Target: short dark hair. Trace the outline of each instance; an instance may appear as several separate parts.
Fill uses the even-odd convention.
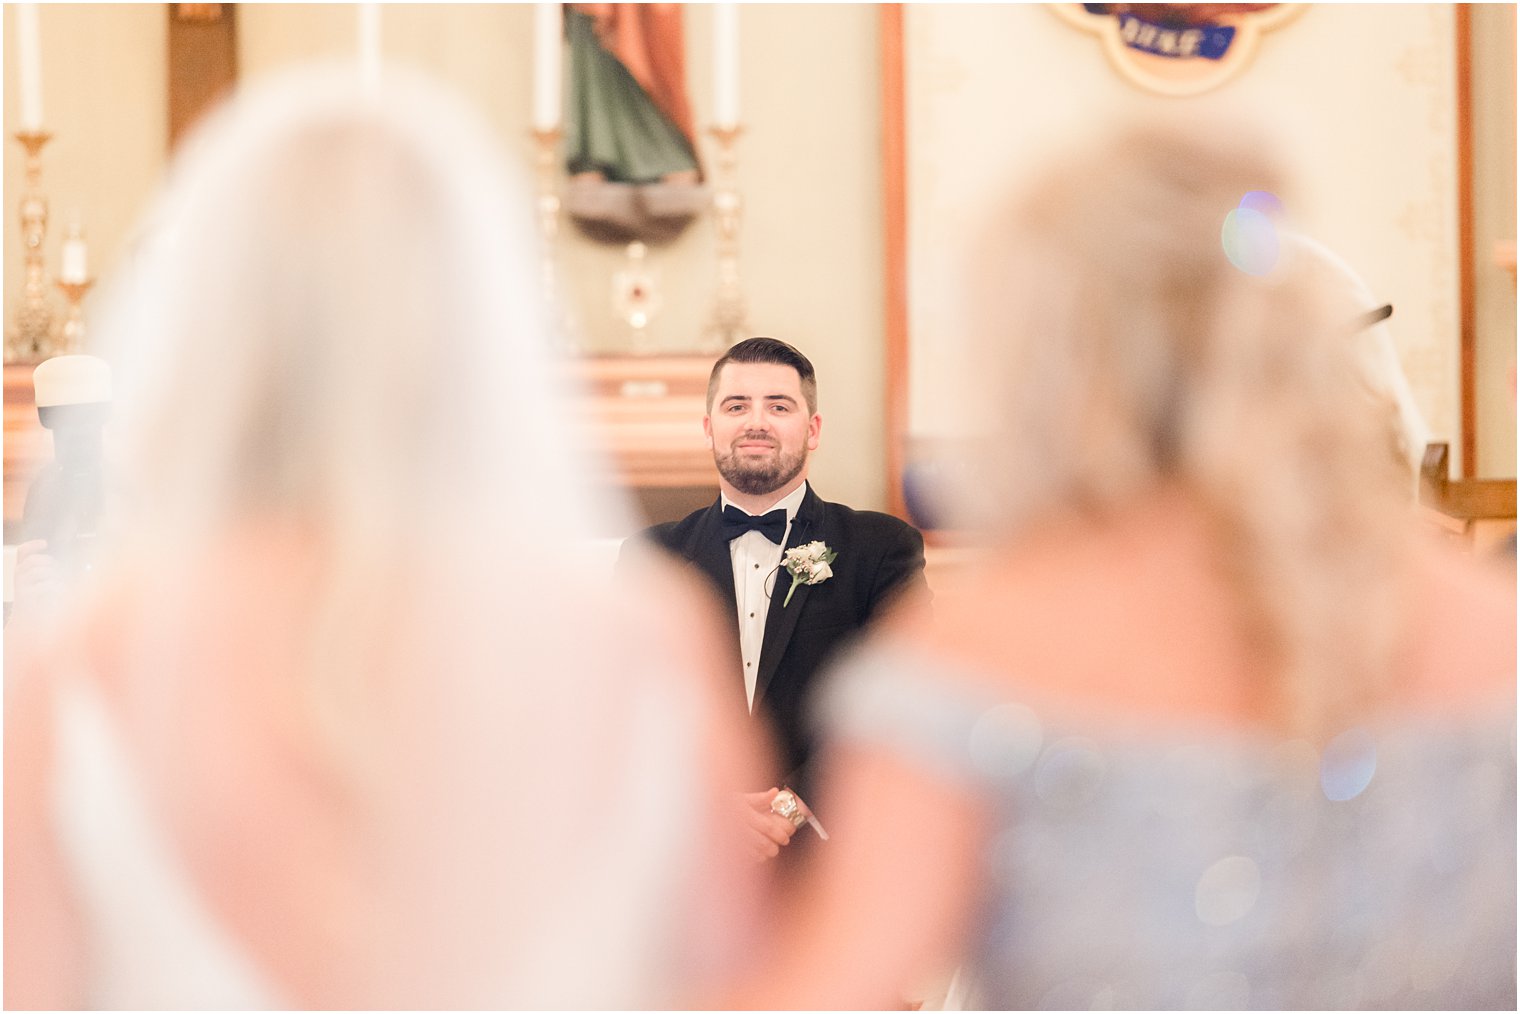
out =
[[[715,363],[710,374],[707,391],[707,408],[710,414],[716,393],[720,374],[724,366],[730,363],[770,363],[791,367],[798,373],[802,392],[810,415],[817,412],[817,386],[815,369],[808,358],[792,345],[778,339],[763,336],[746,339],[731,346]]]

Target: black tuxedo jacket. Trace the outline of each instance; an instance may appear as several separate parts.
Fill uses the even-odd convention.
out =
[[[815,680],[828,661],[896,596],[909,591],[927,591],[923,540],[919,531],[893,516],[822,501],[809,486],[790,529],[786,549],[820,540],[837,553],[830,578],[815,585],[798,585],[789,603],[783,606],[793,578],[781,567],[774,582],[756,680],[754,714],[770,720],[781,763],[776,784],[789,786],[809,800],[808,766],[814,739],[806,711]],[[729,544],[720,534],[721,500],[678,521],[654,526],[638,536],[689,562],[704,575],[722,601],[736,661],[731,671],[735,706],[748,710],[739,668],[737,603]],[[625,546],[618,565],[621,571],[631,551]]]

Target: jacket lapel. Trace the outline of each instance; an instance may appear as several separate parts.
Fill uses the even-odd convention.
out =
[[[771,682],[795,630],[798,618],[806,604],[812,586],[799,584],[784,607],[793,578],[783,567],[778,567],[767,616],[755,692],[755,702],[758,706]],[[826,540],[822,530],[822,504],[810,484],[794,520],[784,548],[791,549],[815,540]]]
[[[724,611],[737,644],[738,629],[736,592],[734,586],[732,559],[728,543],[722,539],[720,529],[721,497],[706,512],[694,527],[682,554],[704,572],[726,606]]]

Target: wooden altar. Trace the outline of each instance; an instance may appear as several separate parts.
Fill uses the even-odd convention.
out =
[[[573,360],[569,367],[581,389],[576,414],[587,438],[608,452],[603,482],[628,492],[650,523],[675,520],[717,498],[717,478],[712,455],[703,434],[707,380],[716,355],[685,356],[591,357]]]
[[[574,414],[588,439],[607,450],[602,480],[608,487],[626,490],[649,521],[674,520],[712,501],[717,495],[716,472],[702,430],[707,380],[714,356],[581,357],[568,364],[579,393]],[[14,545],[20,538],[19,523],[30,477],[51,453],[51,439],[39,425],[33,399],[32,364],[16,363],[4,367],[4,543]],[[597,533],[620,538],[628,532]]]

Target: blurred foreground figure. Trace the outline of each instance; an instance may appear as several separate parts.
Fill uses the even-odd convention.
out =
[[[346,71],[281,79],[219,113],[179,160],[130,287],[99,326],[116,376],[116,503],[89,573],[53,612],[8,630],[5,760],[5,994],[8,1007],[387,1008],[660,1006],[719,973],[741,928],[749,873],[732,789],[753,784],[739,725],[721,729],[699,674],[723,668],[701,622],[710,605],[673,576],[644,604],[614,599],[606,566],[588,572],[585,538],[632,524],[619,503],[591,495],[588,460],[567,438],[569,413],[545,350],[527,192],[508,178],[483,129],[449,97],[411,79],[365,100]]]
[[[960,966],[969,1006],[996,1009],[1180,1008],[1513,1007],[1515,1003],[1515,603],[1511,581],[1470,570],[1416,532],[1394,406],[1367,384],[1342,294],[1320,289],[1326,273],[1291,257],[1256,275],[1235,267],[1221,250],[1221,222],[1245,192],[1278,188],[1264,150],[1198,122],[1187,135],[1140,128],[1049,173],[1023,203],[996,217],[979,263],[980,386],[967,388],[995,413],[991,438],[974,451],[978,489],[961,491],[961,515],[994,543],[985,567],[937,597],[933,617],[910,611],[837,673],[821,712],[835,750],[818,795],[839,829],[771,967],[788,970],[742,998],[763,1005],[886,1006],[912,994],[919,976]]]

